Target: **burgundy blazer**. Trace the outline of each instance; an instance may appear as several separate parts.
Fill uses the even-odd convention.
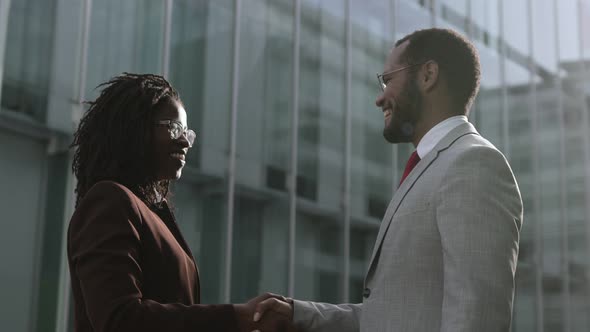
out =
[[[239,331],[233,305],[200,305],[200,288],[198,270],[193,257],[175,222],[173,214],[165,203],[161,209],[152,210],[127,188],[120,184],[110,181],[101,181],[93,186],[80,202],[70,222],[68,233],[68,259],[70,270],[74,304],[74,324],[76,332],[137,331]]]

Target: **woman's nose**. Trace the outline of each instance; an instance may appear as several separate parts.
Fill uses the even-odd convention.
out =
[[[187,137],[187,133],[185,131],[178,139],[177,141],[181,146],[186,147],[191,147],[191,145]]]

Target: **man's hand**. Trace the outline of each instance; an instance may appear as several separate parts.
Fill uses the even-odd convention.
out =
[[[254,322],[258,322],[263,316],[267,319],[273,316],[286,322],[286,327],[291,327],[293,319],[293,300],[282,296],[270,293],[266,293],[256,298],[258,301],[253,319]],[[288,330],[293,330],[292,328]]]
[[[280,332],[295,331],[292,327],[292,319],[293,315],[292,300],[276,294],[266,293],[250,300],[244,304],[238,304],[234,305],[236,312],[240,329],[240,332]]]

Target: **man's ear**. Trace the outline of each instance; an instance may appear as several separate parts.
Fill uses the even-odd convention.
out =
[[[422,68],[420,78],[420,83],[424,91],[429,91],[433,89],[437,84],[440,78],[439,73],[440,75],[438,63],[432,60],[425,62]]]

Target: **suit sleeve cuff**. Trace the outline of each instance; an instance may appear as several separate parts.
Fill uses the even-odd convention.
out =
[[[199,308],[193,308],[196,310],[190,310],[186,318],[188,326],[195,327],[190,331],[200,331],[204,326],[208,327],[207,330],[214,331],[229,331],[227,332],[239,331],[238,323],[235,311],[233,305],[229,304],[223,304],[219,305],[204,305]]]

